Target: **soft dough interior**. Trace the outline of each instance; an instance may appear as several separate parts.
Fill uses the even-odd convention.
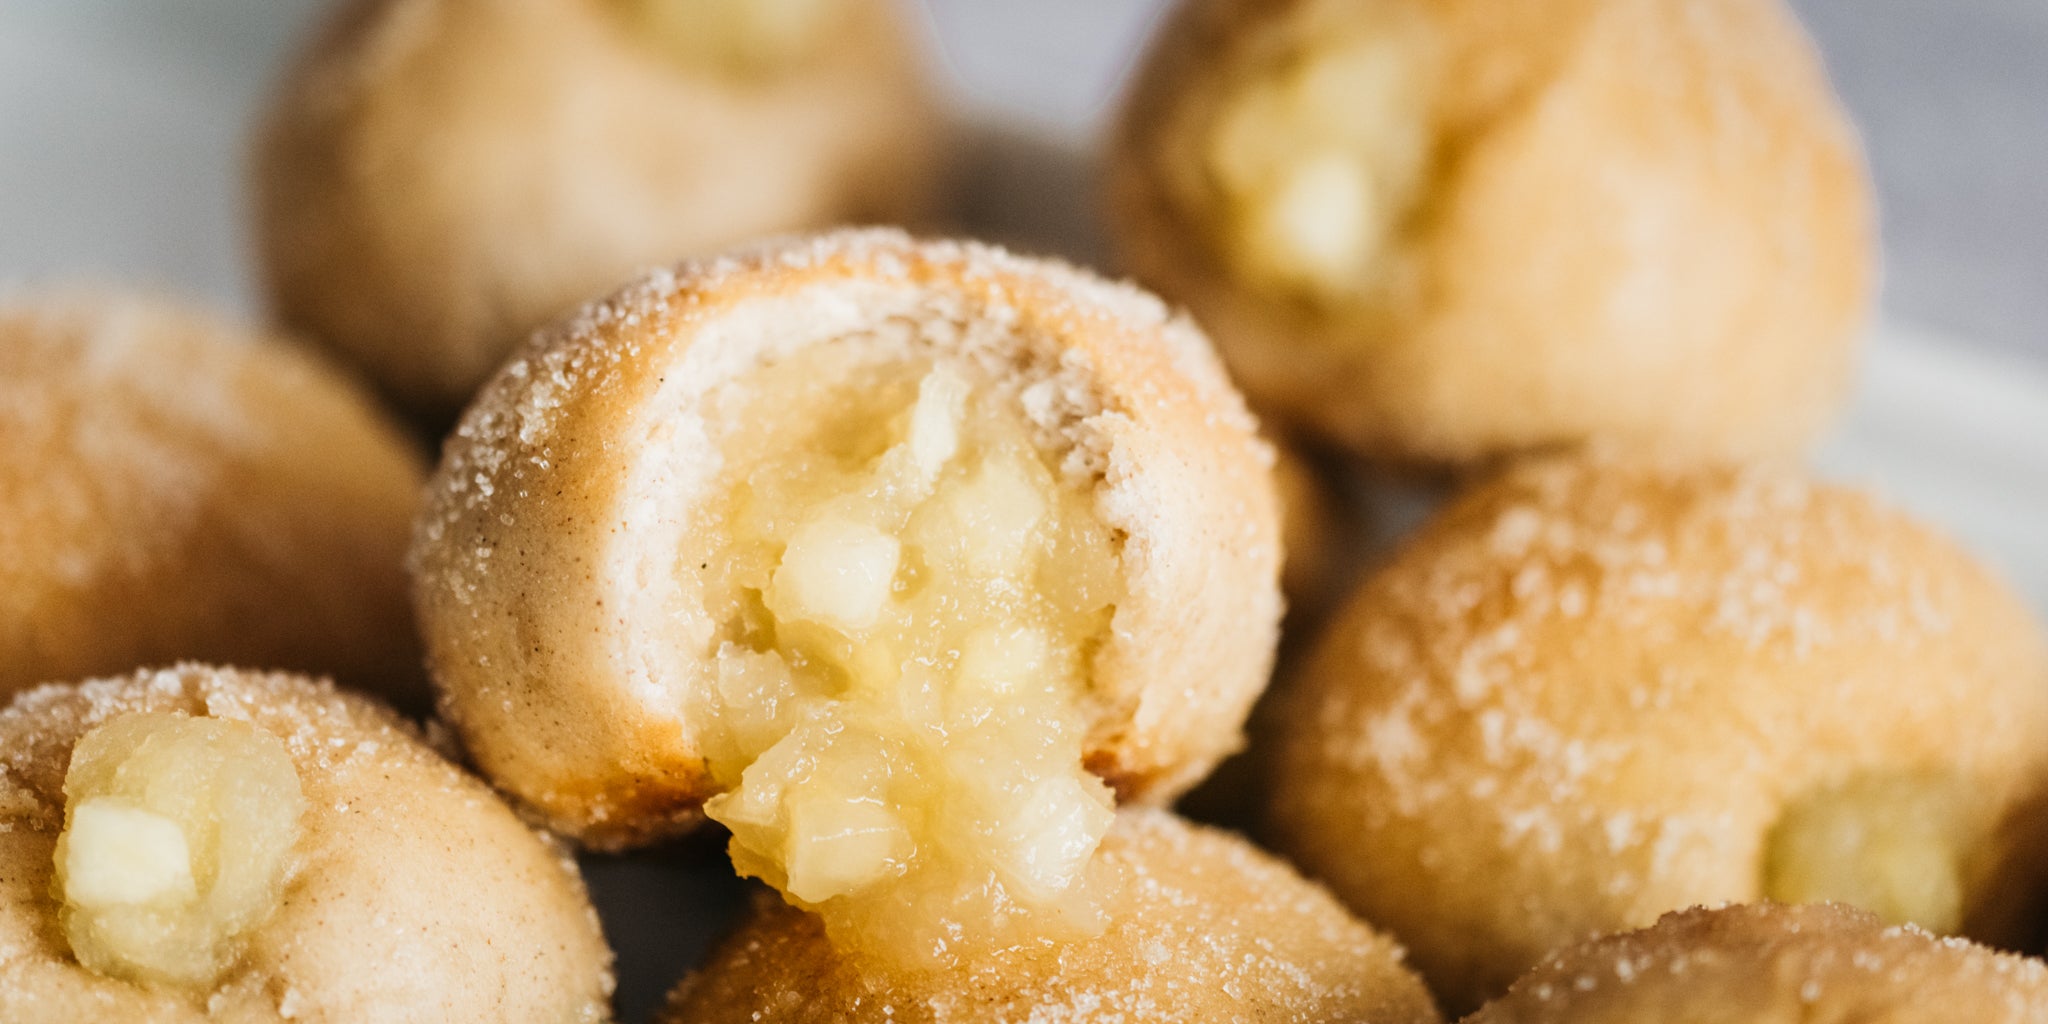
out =
[[[116,717],[90,731],[75,745],[66,780],[66,828],[56,847],[55,890],[67,939],[79,962],[101,974],[159,984],[205,986],[235,962],[247,934],[272,914],[282,897],[305,803],[293,762],[280,740],[245,723],[171,714],[137,713]]]
[[[1112,818],[1112,793],[1082,765],[1090,724],[1090,664],[1120,601],[1119,535],[1098,517],[1089,474],[1064,472],[1025,413],[1020,390],[991,383],[972,363],[917,363],[862,356],[859,345],[819,345],[728,385],[710,398],[725,464],[717,503],[685,545],[683,573],[703,579],[703,603],[719,630],[710,652],[717,672],[694,715],[711,770],[725,791],[706,810],[731,829],[734,864],[823,916],[836,943],[903,961],[932,961],[1087,924],[1094,904],[1084,869]]]

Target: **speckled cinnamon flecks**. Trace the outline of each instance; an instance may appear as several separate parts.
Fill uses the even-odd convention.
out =
[[[2040,1024],[2048,1019],[2048,967],[2038,960],[2002,953],[1955,938],[1940,938],[1909,926],[1887,927],[1870,915],[1837,905],[1739,905],[1672,913],[1643,930],[1586,941],[1555,953],[1514,985],[1506,996],[1467,1019],[1467,1024],[1640,1024],[1647,1021],[1683,1021],[1689,1024],[1806,1024],[1818,1021],[1883,1021],[1889,1024]]]

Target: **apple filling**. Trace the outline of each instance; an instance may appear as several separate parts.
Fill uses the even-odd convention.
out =
[[[1937,932],[1952,933],[1963,925],[1965,858],[1985,832],[1960,780],[1918,776],[1870,775],[1803,797],[1788,808],[1769,836],[1765,864],[1765,896],[1786,903],[1837,901],[1862,907],[1893,923],[1913,923]]]
[[[844,12],[846,0],[615,0],[635,32],[684,65],[715,68],[735,74],[766,74],[790,69],[815,53],[829,37],[836,18]]]
[[[1424,92],[1412,50],[1394,33],[1322,48],[1241,87],[1222,105],[1207,134],[1204,156],[1209,177],[1220,193],[1220,247],[1235,271],[1250,283],[1317,301],[1339,303],[1362,294],[1421,190],[1427,147]]]
[[[726,497],[686,543],[684,573],[702,578],[704,606],[719,627],[709,652],[717,668],[693,715],[710,769],[723,790],[705,809],[731,829],[734,864],[822,916],[836,944],[903,963],[943,965],[963,955],[1092,925],[1097,900],[1085,871],[1112,818],[1113,794],[1082,765],[1090,724],[1088,680],[1093,652],[1106,639],[1120,593],[1118,536],[1095,515],[1091,479],[1072,480],[1038,446],[1019,392],[973,382],[964,368],[862,360],[852,346],[822,346],[713,394]]]
[[[90,731],[76,744],[65,781],[66,826],[56,845],[54,887],[67,940],[80,963],[97,973],[143,982],[202,986],[212,982],[239,957],[244,937],[271,915],[279,903],[305,803],[293,762],[278,738],[242,722],[170,714],[136,713],[116,717]]]

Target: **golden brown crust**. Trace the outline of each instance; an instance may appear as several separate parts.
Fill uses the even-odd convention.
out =
[[[1184,0],[1159,32],[1113,133],[1106,200],[1118,247],[1132,273],[1173,301],[1186,303],[1215,337],[1256,405],[1371,456],[1406,462],[1459,463],[1589,438],[1698,456],[1753,456],[1798,452],[1838,408],[1873,280],[1871,205],[1860,153],[1811,47],[1779,0],[1740,0],[1703,6],[1678,0],[1415,0],[1363,6],[1338,0]],[[1217,253],[1216,189],[1202,145],[1231,90],[1313,52],[1376,33],[1406,62],[1401,77],[1424,85],[1421,183],[1394,223],[1391,247],[1365,273],[1362,298],[1332,311],[1242,284]]]
[[[415,705],[425,701],[421,656],[408,608],[402,561],[424,468],[417,453],[361,390],[328,366],[274,339],[173,305],[126,296],[81,294],[0,300],[0,698],[38,683],[194,658],[318,671]]]
[[[990,1024],[1028,1020],[1045,1024],[1113,1020],[1130,1024],[1235,1020],[1251,1024],[1432,1024],[1440,1019],[1420,981],[1402,965],[1400,948],[1351,917],[1323,891],[1234,835],[1187,824],[1162,812],[1131,809],[1105,839],[1099,856],[1122,882],[1106,932],[1065,945],[1015,949],[971,967],[906,975],[866,973],[831,948],[814,918],[764,897],[748,920],[672,996],[665,1024]]]
[[[1645,925],[1673,907],[1762,896],[1766,834],[1793,800],[1868,772],[1952,779],[2001,824],[1971,856],[1961,892],[1973,935],[2009,940],[2000,916],[2039,894],[2024,865],[2042,860],[2042,837],[2028,829],[2048,781],[2048,651],[2022,603],[1975,561],[1936,534],[1858,494],[1767,469],[1671,470],[1647,463],[1592,457],[1525,464],[1457,499],[1362,587],[1321,642],[1275,729],[1274,829],[1279,845],[1365,916],[1400,936],[1447,1003],[1469,1005],[1501,988],[1550,948],[1588,933]]]
[[[1815,1021],[1884,1021],[1890,1024],[2040,1024],[2048,1021],[2048,969],[2039,962],[1905,927],[1887,927],[1872,915],[1837,905],[1740,905],[1717,909],[1697,908],[1664,916],[1652,928],[1595,939],[1556,953],[1514,985],[1507,995],[1468,1019],[1468,1024],[1625,1024],[1652,1021],[1674,1024],[1804,1024]]]
[[[22,695],[0,715],[0,1018],[15,1024],[241,1021],[328,1024],[516,1020],[547,1024],[591,1024],[609,1019],[610,958],[576,867],[556,843],[522,824],[493,793],[424,745],[412,727],[369,701],[306,679],[185,665],[123,678],[44,687]],[[245,721],[285,741],[308,803],[295,853],[300,867],[277,912],[251,935],[248,953],[210,992],[148,988],[90,973],[70,956],[49,891],[53,849],[64,819],[64,781],[73,745],[93,726],[126,712],[171,712]]]
[[[707,252],[760,235],[858,221],[916,220],[935,202],[945,131],[902,10],[893,2],[848,3],[825,49],[778,76],[737,78],[677,63],[649,40],[633,37],[612,0],[356,0],[344,8],[291,74],[259,140],[255,179],[258,233],[269,292],[283,321],[336,348],[412,409],[431,416],[452,417],[529,330],[648,266]]]
[[[1089,699],[1097,705],[1087,764],[1129,798],[1159,802],[1181,791],[1237,744],[1240,725],[1269,668],[1279,615],[1277,516],[1264,444],[1196,328],[1147,296],[1066,267],[971,244],[916,242],[896,231],[867,231],[776,243],[747,254],[659,273],[545,332],[486,389],[449,443],[415,536],[415,597],[446,712],[485,771],[564,830],[598,845],[621,846],[688,827],[711,787],[683,710],[685,687],[701,685],[708,662],[682,639],[702,616],[679,595],[673,543],[704,482],[690,475],[717,458],[703,447],[698,395],[765,359],[857,332],[899,331],[905,357],[936,349],[1034,382],[1042,440],[1094,489],[1101,519],[1121,534],[1127,599],[1117,607],[1112,638],[1094,657]]]

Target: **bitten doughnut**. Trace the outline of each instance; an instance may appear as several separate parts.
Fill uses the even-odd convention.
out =
[[[384,1024],[499,1020],[557,1024],[609,1021],[610,957],[575,866],[558,845],[522,824],[490,790],[427,747],[410,726],[366,700],[303,678],[186,665],[79,684],[54,684],[22,694],[0,716],[0,950],[6,950],[0,1018],[14,1024],[178,1024],[210,1021]]]
[[[855,951],[828,942],[815,917],[767,900],[672,995],[664,1024],[998,1024],[1021,1021],[1113,1021],[1128,1024],[1234,1021],[1250,1024],[1433,1024],[1440,1019],[1419,979],[1402,964],[1400,948],[1354,919],[1325,892],[1232,834],[1189,825],[1161,811],[1126,811],[1103,841],[1097,864],[1118,878],[1117,896],[1105,906],[1107,921],[1097,934],[1066,944],[1019,947],[955,970],[905,972],[866,966]]]
[[[1639,1024],[1646,1021],[1682,1021],[1688,1024],[1807,1024],[1818,1021],[1883,1021],[1889,1024],[2041,1024],[2048,1021],[2048,968],[2038,961],[1998,952],[1958,940],[1943,940],[1913,927],[1888,927],[1872,915],[1839,905],[1742,905],[1669,914],[1645,930],[1591,940],[1552,955],[1500,999],[1466,1020],[1466,1024]]]
[[[258,139],[254,185],[261,266],[275,310],[288,325],[330,345],[420,416],[451,419],[529,331],[637,272],[767,234],[857,222],[915,222],[937,203],[945,129],[902,5],[894,0],[350,0],[293,69]]]
[[[425,703],[421,655],[407,602],[404,555],[425,467],[408,442],[360,389],[326,365],[269,336],[176,305],[124,295],[74,293],[0,298],[0,700],[36,683],[116,672],[188,658],[320,672],[410,703]]]
[[[1287,613],[1274,675],[1282,680],[1306,649],[1307,644],[1356,576],[1379,535],[1370,510],[1354,499],[1340,479],[1310,453],[1282,438],[1272,438],[1275,452],[1274,479],[1280,506],[1284,555],[1281,582]],[[1246,727],[1248,748],[1223,761],[1175,805],[1177,811],[1197,821],[1237,829],[1253,825],[1263,817],[1266,796],[1256,736],[1274,695],[1271,689],[1253,709]]]
[[[1811,46],[1780,0],[1505,0],[1300,0],[1182,0],[1156,37],[1114,130],[1106,196],[1116,245],[1133,274],[1173,302],[1187,304],[1215,338],[1253,403],[1376,459],[1441,465],[1590,440],[1665,450],[1694,458],[1791,454],[1807,445],[1838,409],[1873,282],[1873,214],[1859,147]]]
[[[1366,918],[1399,936],[1448,1004],[1464,1007],[1498,991],[1550,949],[1588,934],[1647,925],[1664,911],[1709,902],[1843,900],[1935,930],[2013,942],[2043,893],[2039,867],[2048,861],[2041,804],[2048,795],[2048,648],[2018,598],[1951,542],[1860,494],[1769,469],[1677,469],[1605,455],[1527,463],[1453,501],[1351,599],[1287,696],[1272,736],[1274,841]]]
[[[415,538],[416,599],[444,709],[485,773],[563,830],[599,847],[620,847],[692,826],[703,811],[732,829],[735,862],[847,933],[921,959],[984,939],[1002,946],[1084,910],[1082,871],[1118,797],[1168,801],[1238,744],[1241,724],[1270,667],[1279,612],[1277,513],[1266,447],[1197,329],[1150,297],[1069,268],[968,243],[918,242],[888,230],[793,241],[652,276],[546,331],[492,382],[449,441]]]

